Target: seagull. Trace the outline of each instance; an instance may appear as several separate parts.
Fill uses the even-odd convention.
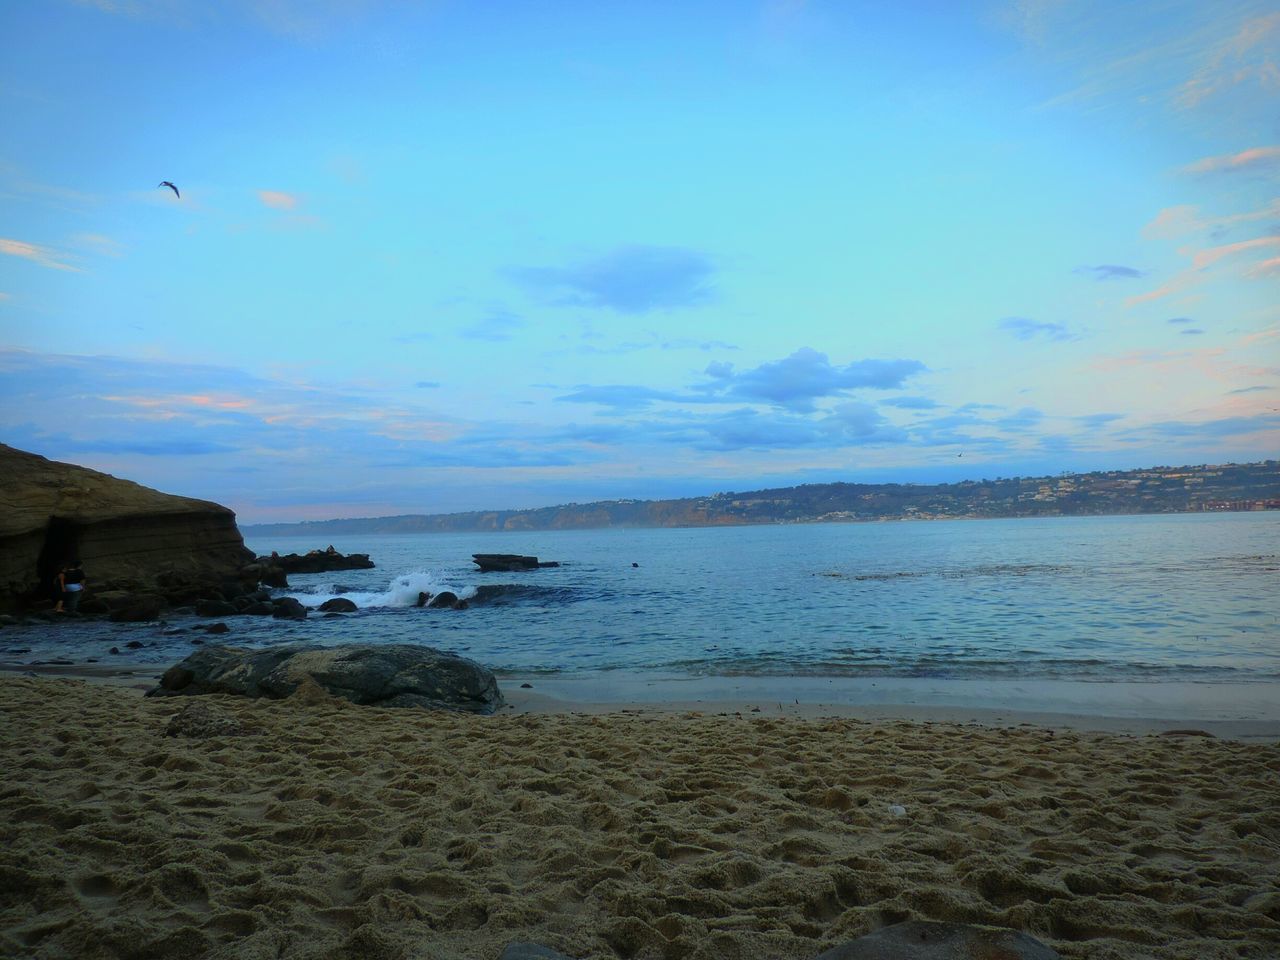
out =
[[[180,199],[180,193],[177,187],[171,182],[166,180],[161,182],[157,187],[167,187],[173,190],[176,196]]]

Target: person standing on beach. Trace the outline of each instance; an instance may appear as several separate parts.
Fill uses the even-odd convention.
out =
[[[61,570],[58,580],[61,592],[59,599],[54,612],[77,612],[78,606],[87,578],[83,571],[81,561],[75,559]],[[65,602],[67,609],[63,610]]]

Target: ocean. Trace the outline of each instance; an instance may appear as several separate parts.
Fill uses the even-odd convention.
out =
[[[231,632],[217,641],[255,646],[302,641],[322,644],[415,642],[461,653],[506,674],[580,676],[612,672],[669,677],[826,677],[1178,682],[1277,682],[1280,675],[1280,512],[1037,519],[778,525],[743,527],[337,537],[331,542],[338,551],[369,553],[375,569],[291,577],[286,593],[313,607],[333,596],[346,596],[361,608],[353,614],[290,622],[250,617],[227,617]],[[130,662],[169,664],[191,652],[197,619],[177,617],[156,625],[60,624],[5,631],[0,643],[8,661],[59,658],[112,662],[109,647],[141,642],[126,654]],[[530,554],[562,565],[516,573],[479,573],[469,557],[476,552]],[[247,545],[259,553],[300,552],[329,545],[291,538],[258,538],[249,533]],[[468,610],[424,609],[413,606],[419,592],[447,590],[469,600]]]

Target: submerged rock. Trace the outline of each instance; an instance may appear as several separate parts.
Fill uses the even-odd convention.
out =
[[[274,698],[290,697],[303,683],[312,682],[328,693],[359,704],[395,707],[420,707],[489,714],[495,712],[504,702],[493,672],[474,661],[424,646],[400,644],[392,645],[359,645],[331,648],[308,645],[292,645],[257,650],[222,646],[206,646],[167,671],[147,696],[185,695],[215,693]]]

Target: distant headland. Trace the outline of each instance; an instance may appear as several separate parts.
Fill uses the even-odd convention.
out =
[[[510,531],[576,529],[722,526],[756,524],[1143,514],[1280,509],[1280,461],[1270,460],[1256,463],[1184,466],[1033,477],[1003,477],[947,484],[899,484],[823,483],[669,500],[628,499],[568,504],[524,510],[501,510],[245,525],[244,532],[259,536]]]

